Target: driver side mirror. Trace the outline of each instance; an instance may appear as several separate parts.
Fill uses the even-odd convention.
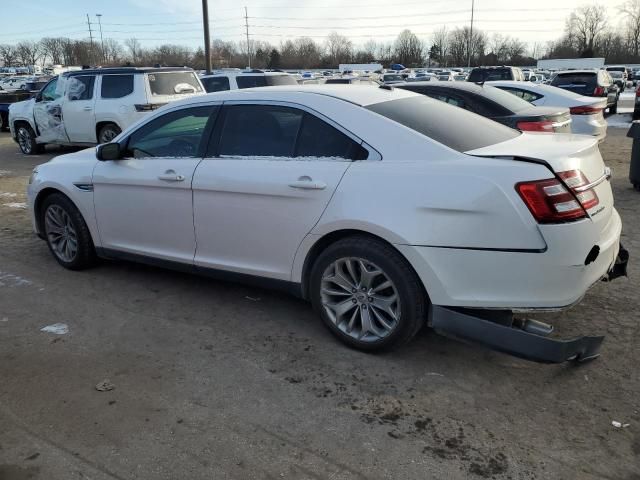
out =
[[[43,98],[41,92],[38,92],[35,96],[35,102],[41,102]]]
[[[96,149],[96,158],[101,161],[118,160],[122,158],[123,151],[122,153],[121,147],[119,143],[108,143],[99,145]]]

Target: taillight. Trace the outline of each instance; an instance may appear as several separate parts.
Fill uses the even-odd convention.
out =
[[[635,95],[636,98],[640,97],[640,84],[636,90]]]
[[[524,131],[545,132],[553,132],[554,130],[553,121],[537,121],[539,122],[531,121],[520,121],[522,122],[517,122],[516,127],[520,130]]]
[[[604,87],[600,86],[599,86],[594,89],[594,96],[603,96],[605,93]]]
[[[576,107],[571,107],[570,110],[570,114],[573,115],[591,115],[599,113],[603,111],[603,108],[599,107],[587,106],[578,106]]]
[[[552,179],[523,182],[516,184],[516,189],[536,220],[540,223],[558,223],[577,220],[586,217],[586,211],[599,203],[597,195],[592,188],[581,192],[579,188],[588,185],[588,181],[581,171],[575,170],[557,173],[562,180]]]
[[[136,104],[134,105],[135,109],[139,112],[152,111],[157,109],[166,104],[162,103],[158,103],[156,104]]]

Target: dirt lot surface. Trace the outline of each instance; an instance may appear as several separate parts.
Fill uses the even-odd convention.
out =
[[[305,302],[280,294],[132,264],[110,262],[86,272],[68,272],[57,265],[42,241],[34,237],[23,205],[25,185],[32,167],[61,152],[56,148],[39,157],[23,157],[5,132],[0,134],[0,479],[280,479],[538,479],[623,480],[640,479],[640,355],[638,325],[640,305],[640,198],[627,181],[630,145],[623,129],[611,129],[601,151],[612,170],[616,202],[624,222],[624,243],[631,253],[630,278],[595,286],[581,304],[566,312],[540,315],[556,325],[557,335],[607,334],[600,359],[583,365],[539,365],[423,332],[403,351],[382,355],[367,355],[347,349],[332,338]],[[66,323],[69,330],[64,336],[40,331],[43,326]],[[115,388],[98,392],[95,386],[107,378]],[[615,429],[612,420],[630,425]]]

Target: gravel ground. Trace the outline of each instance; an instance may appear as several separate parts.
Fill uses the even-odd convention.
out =
[[[632,191],[627,179],[630,145],[623,129],[612,129],[600,149],[614,173],[613,186],[624,225],[623,243],[631,251],[630,278],[596,285],[579,305],[563,313],[538,315],[556,326],[558,335],[607,334],[600,359],[583,365],[538,365],[441,337],[424,330],[405,350],[383,355],[367,355],[347,349],[330,337],[306,303],[281,294],[132,264],[110,262],[87,272],[68,272],[57,265],[43,242],[33,236],[24,206],[24,190],[31,167],[61,152],[56,147],[40,157],[23,157],[5,132],[0,137],[0,479],[227,479],[385,479],[640,479],[640,391],[638,334],[640,234],[640,193]],[[69,330],[64,336],[40,331],[43,326],[65,322]],[[108,378],[114,389],[98,392],[94,386]],[[612,420],[630,425],[615,429]]]

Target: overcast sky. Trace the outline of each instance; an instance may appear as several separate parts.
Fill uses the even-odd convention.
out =
[[[246,0],[240,2],[216,0],[209,0],[212,37],[227,40],[243,40],[245,31],[244,6],[248,7],[249,29],[252,38],[265,40],[277,45],[284,39],[302,36],[309,36],[319,41],[333,30],[351,38],[355,44],[362,44],[368,40],[391,41],[403,28],[409,28],[424,40],[429,40],[432,32],[445,24],[449,29],[470,24],[471,0]],[[2,26],[0,33],[0,43],[13,43],[26,39],[37,39],[43,36],[66,36],[79,39],[88,38],[87,13],[99,39],[96,13],[101,15],[103,37],[121,40],[136,36],[146,47],[166,43],[184,44],[194,47],[202,44],[201,0],[88,0],[81,3],[77,0],[29,0],[25,2],[12,2],[12,8],[1,8]],[[512,0],[475,0],[475,15],[474,28],[482,29],[490,35],[496,32],[517,37],[531,45],[537,42],[543,45],[561,35],[565,19],[574,8],[592,3],[584,0],[538,0],[531,2],[519,2]],[[601,0],[601,4],[606,6],[610,24],[616,27],[623,20],[616,7],[619,2],[615,0]]]

